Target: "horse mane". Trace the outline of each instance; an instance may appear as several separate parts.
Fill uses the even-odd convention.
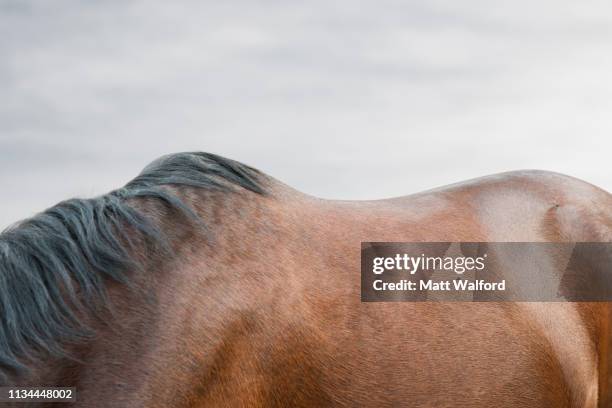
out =
[[[67,200],[31,218],[10,227],[0,234],[0,378],[4,369],[18,374],[27,371],[27,365],[43,352],[64,357],[63,344],[90,336],[92,332],[79,316],[82,311],[94,311],[106,302],[106,285],[109,280],[129,284],[129,272],[143,266],[141,259],[134,255],[136,242],[143,242],[167,248],[167,235],[160,229],[152,215],[134,205],[135,199],[153,200],[193,218],[198,218],[193,210],[171,186],[183,186],[216,191],[233,191],[240,187],[258,194],[265,194],[260,172],[240,163],[209,153],[193,152],[168,155],[153,162],[124,187],[96,198]]]

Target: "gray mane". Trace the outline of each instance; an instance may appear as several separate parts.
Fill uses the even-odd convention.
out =
[[[129,283],[129,272],[141,266],[133,253],[135,241],[167,247],[166,234],[157,227],[152,217],[130,204],[129,200],[137,198],[155,200],[190,217],[196,217],[195,213],[175,192],[163,186],[187,186],[206,190],[231,191],[237,186],[264,195],[260,172],[237,162],[208,153],[179,153],[160,158],[145,168],[142,173],[124,187],[97,198],[67,200],[43,212],[8,229],[0,234],[0,382],[7,372],[18,374],[27,371],[27,364],[42,354],[64,355],[62,344],[78,340],[92,333],[77,316],[79,311],[91,312],[105,303],[106,284],[108,280]]]

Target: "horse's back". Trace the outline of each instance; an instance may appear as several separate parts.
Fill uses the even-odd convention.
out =
[[[313,236],[327,244],[328,258],[322,265],[309,264],[312,306],[320,312],[341,308],[343,314],[332,314],[333,318],[317,320],[322,333],[335,333],[325,337],[325,346],[316,353],[328,353],[325,383],[334,384],[333,394],[344,403],[360,401],[365,405],[371,404],[419,406],[595,406],[605,384],[600,384],[604,343],[608,337],[603,331],[606,306],[578,303],[359,303],[359,242],[370,241],[510,241],[533,242],[609,241],[612,233],[611,199],[608,193],[582,181],[554,173],[538,171],[520,171],[486,177],[401,198],[368,202],[315,202],[317,217],[306,217],[320,231]],[[351,381],[342,380],[350,372]]]
[[[207,215],[224,221],[215,225],[215,246],[195,248],[200,264],[174,276],[187,282],[193,305],[207,313],[194,315],[195,349],[217,364],[209,370],[219,379],[208,385],[201,403],[254,406],[377,406],[454,407],[492,406],[505,407],[594,407],[603,391],[605,344],[609,336],[604,330],[605,305],[577,303],[459,303],[425,302],[368,303],[360,301],[360,242],[568,241],[610,241],[610,196],[606,192],[572,178],[551,173],[528,171],[491,176],[396,199],[360,202],[322,200],[306,196],[270,179],[267,196],[236,202],[223,201]],[[233,384],[244,378],[257,379],[239,392]],[[224,319],[210,319],[211,310]],[[202,280],[202,270],[207,270],[207,280]]]
[[[469,222],[472,226],[471,232],[475,233],[471,240],[483,239],[489,241],[510,242],[514,241],[533,242],[537,241],[566,242],[610,241],[612,237],[612,197],[608,192],[581,180],[558,173],[536,170],[524,170],[498,174],[467,181],[409,196],[391,200],[405,203],[408,212],[420,206],[422,202],[437,200],[445,203],[445,207],[436,214],[442,216],[441,220],[447,222],[440,234],[442,240],[448,240],[448,234],[454,235],[453,223],[463,228],[462,222]]]

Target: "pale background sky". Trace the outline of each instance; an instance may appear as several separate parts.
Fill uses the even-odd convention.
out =
[[[96,195],[123,185],[155,157],[166,153],[189,150],[210,151],[248,163],[305,192],[328,198],[361,199],[397,196],[487,174],[521,168],[549,169],[573,175],[612,191],[612,3],[608,1],[434,1],[194,1],[0,1],[0,228],[70,197]]]

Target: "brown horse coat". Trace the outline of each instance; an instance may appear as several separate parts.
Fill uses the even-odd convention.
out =
[[[400,198],[375,201],[329,201],[307,196],[267,176],[258,175],[266,194],[261,195],[238,187],[231,192],[167,186],[193,208],[207,225],[203,230],[149,199],[132,199],[133,205],[156,219],[171,235],[175,256],[163,257],[143,251],[139,255],[150,269],[133,277],[135,291],[120,283],[107,283],[114,314],[101,323],[92,318],[97,336],[83,344],[68,346],[82,361],[53,359],[38,363],[25,384],[76,385],[79,407],[323,407],[592,407],[609,405],[609,315],[607,303],[361,303],[360,298],[360,242],[365,241],[612,241],[612,198],[609,193],[571,177],[540,171],[520,171],[491,176]]]

